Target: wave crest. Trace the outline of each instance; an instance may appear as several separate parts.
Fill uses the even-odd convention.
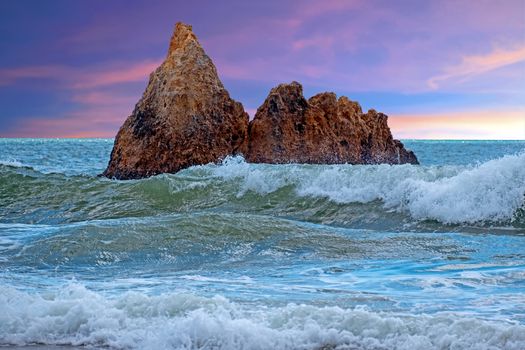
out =
[[[192,167],[176,174],[166,174],[146,179],[130,181],[116,181],[88,176],[69,176],[62,174],[45,174],[29,168],[0,165],[0,188],[6,195],[0,198],[0,204],[5,210],[0,213],[0,220],[23,222],[29,216],[33,223],[65,222],[133,216],[147,216],[177,212],[209,210],[245,211],[255,213],[265,213],[320,222],[330,222],[331,218],[322,218],[323,213],[332,213],[342,220],[344,215],[351,221],[356,214],[361,222],[367,222],[366,213],[373,214],[375,221],[388,217],[399,223],[408,220],[418,223],[425,220],[433,220],[446,224],[512,225],[521,229],[525,224],[525,153],[492,160],[475,166],[352,165],[300,165],[296,164],[276,165],[246,163],[242,157],[227,158],[221,165],[208,165]]]
[[[300,165],[262,165],[256,166],[246,163],[240,158],[231,158],[224,161],[223,165],[214,169],[214,175],[227,180],[240,180],[238,196],[242,196],[248,191],[254,191],[260,194],[267,194],[289,185],[293,186],[297,195],[312,197],[326,197],[338,204],[359,203],[368,203],[380,199],[386,208],[409,213],[414,219],[431,219],[446,223],[508,222],[516,218],[516,213],[525,204],[525,153],[518,155],[510,155],[472,167],[447,166],[441,167],[426,167],[406,165],[372,165],[348,165],[312,166]]]

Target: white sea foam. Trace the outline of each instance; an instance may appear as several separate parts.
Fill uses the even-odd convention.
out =
[[[439,166],[385,165],[363,166],[341,165],[317,166],[293,165],[283,165],[277,166],[248,164],[240,157],[226,159],[222,166],[213,168],[213,175],[228,180],[241,180],[238,196],[242,196],[248,191],[267,194],[289,185],[293,186],[298,196],[325,197],[337,203],[365,203],[380,199],[386,208],[407,212],[416,219],[434,219],[446,223],[474,223],[484,221],[495,222],[512,220],[516,211],[524,205],[525,193],[525,153],[518,155],[510,155],[484,163],[474,167],[456,166]]]
[[[10,344],[21,345],[33,343],[107,346],[116,348],[159,349],[315,349],[332,346],[337,349],[477,349],[523,349],[525,345],[525,326],[502,321],[486,321],[463,315],[441,314],[432,316],[379,313],[361,309],[347,309],[336,307],[320,307],[305,305],[290,305],[278,307],[234,303],[222,297],[206,298],[185,294],[171,294],[151,296],[134,292],[111,298],[88,290],[79,285],[69,285],[58,292],[38,295],[29,294],[6,287],[0,287],[0,345]]]
[[[8,159],[10,160],[0,160],[0,165],[10,166],[15,167],[23,167],[24,165],[20,162],[16,160],[12,159]]]
[[[254,282],[250,277],[246,276],[242,276],[238,278],[233,279],[215,278],[198,275],[183,275],[179,278],[183,279],[195,281],[206,282],[222,283],[231,284],[253,284]]]

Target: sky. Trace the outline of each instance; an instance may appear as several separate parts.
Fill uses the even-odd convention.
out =
[[[233,98],[241,102],[252,117],[273,86],[296,80],[302,84],[307,97],[327,90],[359,102],[365,111],[372,108],[387,114],[394,137],[402,139],[525,139],[525,0],[352,0],[178,1],[92,0],[88,1],[52,0],[0,0],[0,137],[113,137],[144,91],[149,75],[165,57],[175,23],[181,21],[190,24],[205,50],[215,63],[221,79]]]

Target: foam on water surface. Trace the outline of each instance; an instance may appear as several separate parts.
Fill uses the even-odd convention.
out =
[[[52,344],[110,346],[114,348],[163,349],[318,349],[323,348],[356,349],[521,349],[525,341],[525,326],[509,322],[486,321],[463,315],[446,313],[430,316],[372,312],[365,308],[347,309],[339,307],[323,307],[291,304],[281,307],[271,307],[254,304],[244,305],[232,302],[222,297],[205,298],[187,294],[172,293],[158,296],[150,296],[132,292],[113,298],[92,292],[79,285],[69,285],[57,293],[32,295],[2,286],[0,296],[0,306],[4,312],[0,317],[0,342],[4,344],[24,345],[33,343]]]
[[[337,165],[320,167],[295,165],[277,166],[256,166],[246,163],[240,158],[228,159],[213,172],[224,179],[241,179],[238,197],[249,191],[254,191],[261,194],[268,194],[286,186],[294,186],[297,196],[326,197],[338,204],[353,203],[367,203],[381,199],[385,207],[408,212],[414,219],[434,219],[446,223],[473,223],[486,221],[493,222],[512,220],[517,210],[525,206],[525,152],[519,155],[507,156],[472,167],[422,167],[409,165],[395,166],[387,165],[367,166]]]

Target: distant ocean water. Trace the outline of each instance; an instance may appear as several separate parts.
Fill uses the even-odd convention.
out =
[[[0,139],[0,345],[60,345],[129,349],[525,349],[525,141],[404,141],[418,156],[421,166],[403,165],[276,165],[248,164],[241,157],[228,158],[220,165],[206,165],[142,180],[118,181],[97,177],[106,167],[113,139]]]

